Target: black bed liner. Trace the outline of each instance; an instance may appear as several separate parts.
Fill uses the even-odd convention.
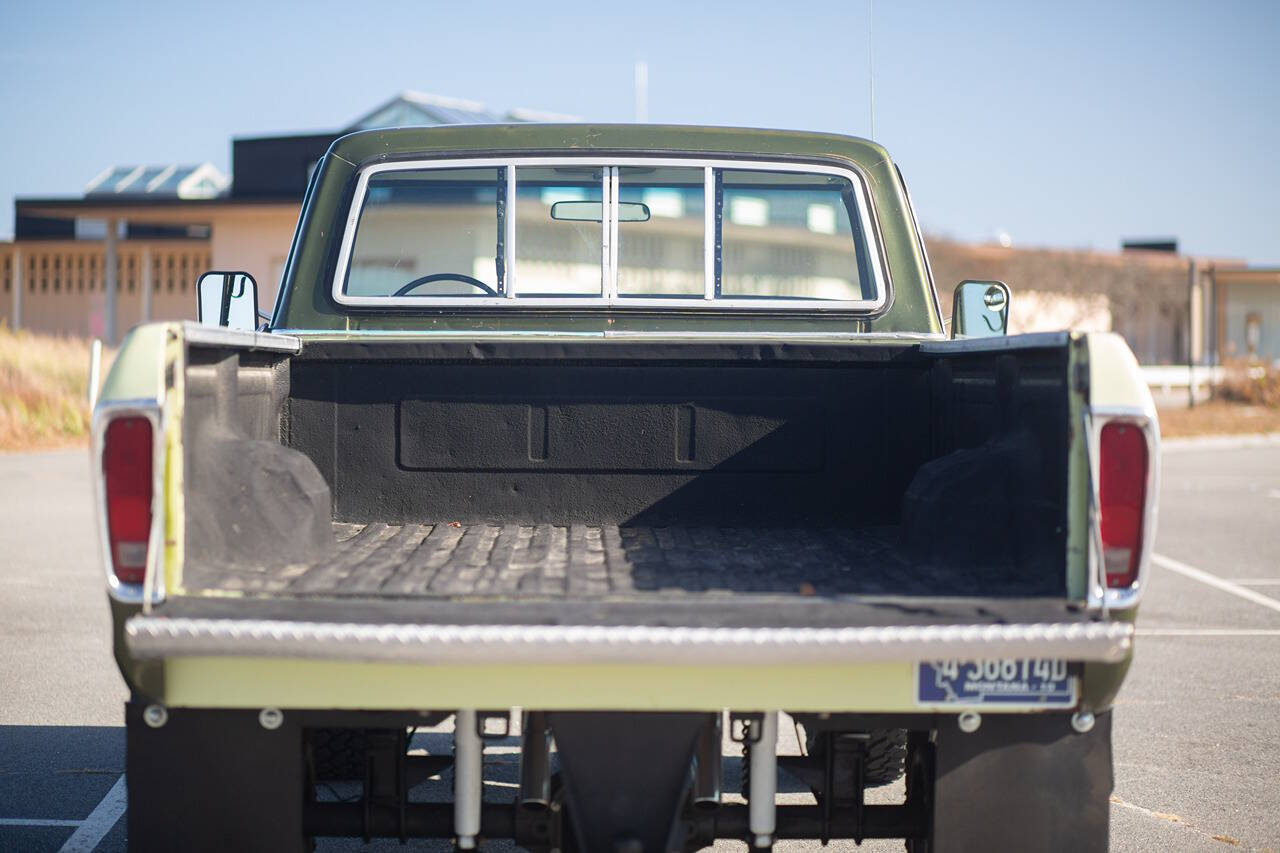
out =
[[[896,545],[897,528],[622,527],[615,525],[442,524],[334,524],[337,546],[318,562],[269,567],[202,569],[187,577],[187,588],[296,596],[452,599],[490,598],[551,601],[583,598],[728,600],[761,597],[809,600],[849,596],[917,595],[934,597],[991,595],[994,568],[957,571],[957,565],[934,567],[907,559]],[[1034,584],[1011,577],[998,579],[1008,595],[1035,595]]]
[[[787,346],[746,351],[670,343],[574,350],[543,344],[425,348],[334,347],[331,356],[266,363],[215,354],[188,366],[184,423],[186,533],[182,591],[372,602],[613,602],[714,608],[784,601],[803,607],[855,597],[1066,598],[1068,424],[1066,352],[1058,348],[941,358],[898,347]]]

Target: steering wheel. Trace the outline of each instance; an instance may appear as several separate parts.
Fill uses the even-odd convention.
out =
[[[397,290],[393,295],[397,297],[407,295],[413,290],[422,285],[440,281],[456,281],[473,286],[492,296],[500,295],[484,282],[470,276],[458,273],[437,273],[417,278],[409,282]]]

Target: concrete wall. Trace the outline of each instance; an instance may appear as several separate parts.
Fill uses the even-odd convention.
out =
[[[1112,330],[1122,335],[1142,364],[1165,364],[1185,362],[1187,352],[1189,259],[1152,252],[1110,253],[1087,251],[1009,248],[966,244],[930,237],[926,242],[945,317],[949,316],[952,290],[962,279],[1003,280],[1012,290],[1011,329],[1043,329],[1059,320],[1069,320],[1065,327],[1083,330]],[[1110,329],[1096,329],[1099,319],[1109,317]],[[1049,293],[1057,297],[1053,306],[1044,301]],[[1021,298],[1023,294],[1035,294],[1029,299]]]
[[[1029,290],[1021,290],[1013,293],[1009,321],[1009,333],[1013,334],[1070,329],[1076,331],[1110,331],[1114,324],[1107,298],[1100,294],[1066,294]]]
[[[45,333],[100,337],[104,335],[105,308],[103,244],[91,241],[29,241],[18,244],[0,244],[0,319],[13,327],[14,287],[21,276],[21,328]],[[166,240],[162,241],[125,241],[118,244],[117,307],[117,328],[120,335],[143,320],[143,289],[150,273],[151,320],[195,318],[194,280],[210,263],[208,242],[196,240]]]
[[[259,285],[259,308],[266,313],[271,312],[292,240],[300,208],[280,205],[258,207],[244,206],[218,215],[212,220],[211,253],[213,269],[228,270],[242,270],[250,273]]]
[[[14,275],[13,269],[14,257],[11,244],[0,243],[0,324],[12,328],[13,324],[12,318]]]
[[[122,240],[117,243],[117,329],[119,336],[143,320],[142,288],[149,272],[151,304],[150,320],[195,320],[197,313],[194,283],[201,273],[211,269],[248,270],[259,283],[259,308],[270,313],[291,242],[299,210],[295,205],[239,205],[218,209],[193,209],[189,212],[211,226],[211,240]],[[105,324],[104,243],[91,240],[31,240],[18,243],[0,243],[0,321],[14,327],[14,286],[20,275],[22,286],[20,327],[43,333],[103,337]],[[22,270],[14,268],[20,257]]]

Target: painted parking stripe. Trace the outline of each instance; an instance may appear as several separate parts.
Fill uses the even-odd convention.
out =
[[[79,820],[45,819],[5,818],[0,818],[0,827],[80,827],[84,821]]]
[[[1265,595],[1241,585],[1219,577],[1210,573],[1160,554],[1152,554],[1152,561],[1165,568],[1237,596],[1280,613],[1280,600]]]
[[[125,776],[121,775],[106,795],[61,848],[60,853],[91,853],[117,822],[124,813],[127,806],[127,791]]]

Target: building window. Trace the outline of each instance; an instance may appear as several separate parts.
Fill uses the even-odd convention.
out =
[[[1262,334],[1262,319],[1260,314],[1256,312],[1250,312],[1245,318],[1245,341],[1250,358],[1256,358],[1261,344]]]

